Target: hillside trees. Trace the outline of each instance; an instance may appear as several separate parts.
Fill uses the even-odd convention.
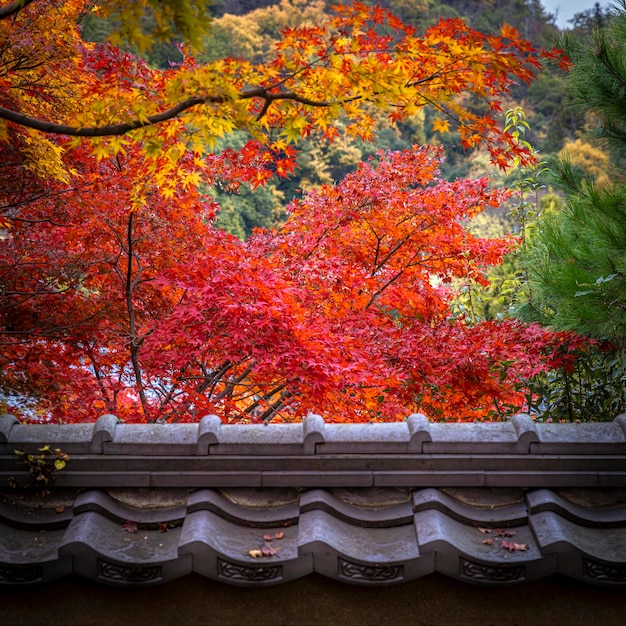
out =
[[[229,190],[266,184],[274,175],[287,176],[293,166],[294,142],[310,133],[370,137],[377,109],[397,122],[428,105],[437,111],[440,132],[456,126],[463,146],[484,144],[497,164],[531,160],[531,154],[502,131],[495,118],[512,80],[530,80],[541,56],[510,27],[499,36],[481,35],[457,21],[443,21],[420,36],[383,10],[358,4],[342,7],[326,23],[287,29],[273,56],[256,64],[224,58],[202,64],[189,51],[177,66],[159,71],[112,44],[84,44],[75,23],[85,3],[37,0],[0,6],[0,27],[8,45],[0,50],[4,70],[0,75],[2,248],[0,259],[1,384],[6,396],[32,401],[30,415],[59,420],[89,420],[108,410],[130,421],[189,421],[212,411],[229,420],[297,419],[312,409],[336,420],[393,419],[419,407],[440,418],[466,419],[503,414],[520,407],[524,395],[517,379],[560,362],[559,336],[512,322],[471,326],[448,315],[451,279],[462,275],[481,280],[483,266],[497,262],[512,242],[471,237],[462,221],[502,198],[484,180],[447,183],[439,178],[440,155],[425,148],[381,156],[336,187],[325,186],[290,206],[290,219],[281,231],[254,233],[245,244],[215,227],[216,202],[201,193],[211,186]],[[238,128],[251,134],[243,146],[212,152],[218,141]],[[140,46],[149,43],[134,12],[122,27]],[[485,101],[488,112],[479,115],[466,107],[464,97]]]

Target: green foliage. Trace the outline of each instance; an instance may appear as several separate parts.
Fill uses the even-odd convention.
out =
[[[517,192],[517,202],[510,212],[511,216],[519,223],[523,247],[526,241],[526,232],[528,224],[538,216],[539,202],[538,192],[544,187],[541,177],[547,170],[545,162],[538,160],[533,164],[526,166],[521,166],[519,158],[514,160],[515,174],[510,186]],[[526,115],[521,107],[516,107],[507,111],[505,121],[505,131],[511,135],[517,145],[525,148],[531,153],[536,156],[535,150],[525,137],[530,126],[526,119]]]
[[[536,218],[539,214],[542,206],[539,193],[545,186],[542,182],[547,170],[544,162],[539,161],[529,166],[522,166],[516,158],[516,167],[506,179],[508,185],[514,192],[508,211],[504,212],[502,208],[485,212],[472,220],[472,232],[482,237],[500,237],[512,234],[520,235],[520,247],[525,248]],[[525,273],[518,256],[518,250],[514,250],[504,257],[503,262],[487,269],[486,276],[489,282],[485,285],[472,284],[464,286],[455,306],[473,321],[505,318],[517,306],[528,300]],[[516,143],[534,154],[534,146],[525,138],[531,128],[521,107],[516,107],[505,112],[505,129],[513,138]]]
[[[626,359],[595,349],[580,354],[574,368],[561,368],[535,376],[529,383],[530,392],[527,400],[530,413],[545,421],[561,422],[566,421],[610,421],[626,410]]]
[[[603,341],[610,341],[623,350],[626,346],[626,187],[619,185],[599,190],[593,183],[581,182],[577,194],[570,197],[562,211],[545,215],[539,222],[535,240],[524,256],[533,298],[532,307],[540,320],[560,329],[573,331]]]
[[[182,53],[177,44],[173,41],[163,41],[150,47],[141,52],[141,56],[152,66],[161,69],[167,69],[173,63],[179,63],[182,59]],[[94,13],[90,13],[83,16],[81,21],[82,33],[83,38],[87,41],[94,42],[104,42],[109,40],[115,29],[115,25],[113,21],[100,16]],[[151,28],[154,28],[154,19],[147,15],[143,21],[152,25]],[[139,49],[135,46],[130,46],[132,51],[138,55]],[[175,38],[176,41],[181,41],[180,36]]]
[[[101,7],[97,6],[93,9],[102,14],[116,25],[111,40],[116,44],[124,42],[134,46],[142,52],[154,48],[155,44],[167,43],[179,37],[197,50],[201,49],[204,36],[207,32],[211,13],[209,0],[195,0],[191,2],[184,0],[136,0],[131,3],[121,0],[110,0]]]
[[[282,207],[282,194],[274,186],[260,187],[253,190],[247,185],[242,185],[237,192],[216,191],[214,195],[221,208],[216,219],[216,225],[242,240],[246,239],[251,235],[254,228],[270,228],[275,227],[284,222],[286,214]]]
[[[526,93],[521,95],[529,117],[532,122],[532,127],[529,134],[529,139],[542,154],[549,154],[558,152],[563,145],[564,141],[575,137],[578,130],[584,127],[584,116],[572,109],[566,89],[565,77],[564,73],[556,70],[545,71],[538,76],[537,80],[530,84]]]
[[[624,86],[626,82],[626,57],[624,53],[624,41],[626,41],[626,0],[620,0],[607,27],[593,30],[589,39],[570,36],[564,37],[561,42],[564,50],[573,60],[574,64],[568,82],[572,105],[580,112],[593,115],[596,136],[605,139],[616,155],[623,158],[626,154],[626,92]]]
[[[592,161],[599,161],[597,149],[575,141],[561,157],[550,161],[551,183],[567,197],[563,206],[544,211],[534,228],[532,237],[523,253],[523,264],[528,277],[529,302],[518,308],[517,313],[522,319],[538,321],[559,330],[571,331],[596,340],[599,348],[585,351],[574,367],[537,377],[529,383],[532,393],[529,400],[534,410],[546,419],[569,420],[611,419],[626,409],[626,185],[620,177],[608,178],[607,166],[594,169]],[[623,0],[606,28],[592,31],[590,43],[568,37],[563,42],[574,64],[568,84],[578,113],[593,116],[596,136],[604,139],[618,159],[626,156],[626,63],[623,53],[623,43],[626,39],[626,4]]]

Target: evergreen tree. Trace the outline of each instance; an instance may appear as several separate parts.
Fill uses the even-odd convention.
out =
[[[626,0],[621,0],[606,28],[594,30],[587,44],[579,39],[564,39],[565,48],[574,65],[568,82],[571,98],[577,109],[593,119],[595,137],[600,137],[612,151],[615,166],[608,184],[599,184],[581,168],[563,159],[554,162],[552,184],[564,192],[566,200],[561,209],[545,212],[537,223],[536,230],[524,256],[531,302],[518,309],[519,317],[540,321],[560,330],[571,330],[598,341],[599,350],[587,352],[579,362],[575,371],[563,371],[551,379],[540,381],[535,390],[540,396],[539,410],[556,419],[612,419],[626,408],[626,185],[623,168],[618,167],[626,154],[626,60],[623,49],[626,38]]]
[[[562,211],[549,213],[540,220],[535,238],[527,253],[527,265],[534,312],[543,320],[560,329],[573,331],[603,341],[610,341],[624,351],[626,346],[626,185],[618,183],[599,189],[594,182],[583,177],[566,162],[561,162],[559,172],[573,193],[569,196]]]
[[[535,313],[558,328],[572,330],[599,340],[612,342],[622,350],[626,349],[626,186],[617,169],[612,184],[601,186],[565,160],[556,162],[553,183],[566,193],[567,201],[561,211],[548,213],[540,222],[532,245],[527,251],[527,266]],[[567,52],[574,62],[569,82],[572,100],[579,110],[592,114],[596,125],[595,134],[607,141],[617,160],[626,154],[626,59],[623,54],[623,43],[626,39],[626,2],[622,0],[608,28],[594,30],[591,43],[565,41]]]

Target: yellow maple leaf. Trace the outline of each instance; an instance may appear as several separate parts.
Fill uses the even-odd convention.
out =
[[[449,121],[439,118],[433,121],[433,130],[442,133],[442,134],[450,132]]]

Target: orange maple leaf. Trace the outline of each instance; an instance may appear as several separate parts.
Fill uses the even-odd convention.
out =
[[[450,132],[450,126],[449,121],[439,118],[433,122],[433,130],[439,132],[443,134]]]

